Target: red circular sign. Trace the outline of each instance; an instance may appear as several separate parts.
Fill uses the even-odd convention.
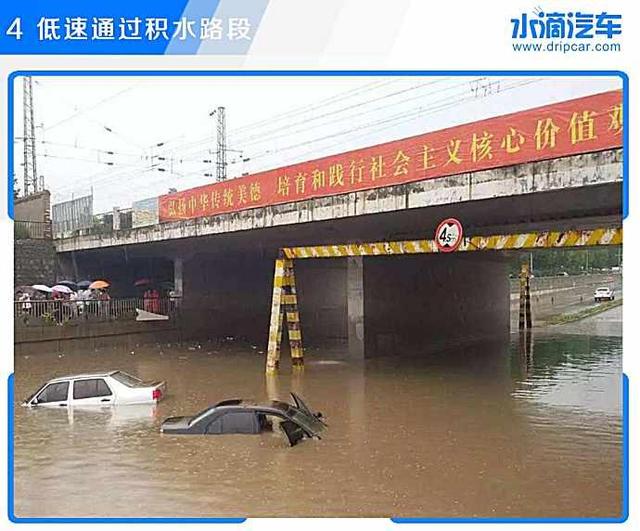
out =
[[[435,234],[435,240],[437,247],[440,252],[452,252],[458,249],[458,248],[462,242],[463,234],[463,229],[460,221],[454,218],[447,218],[440,223],[437,228]]]

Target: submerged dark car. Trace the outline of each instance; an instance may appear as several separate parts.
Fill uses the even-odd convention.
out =
[[[320,439],[320,433],[327,427],[320,413],[311,411],[301,398],[296,393],[291,393],[294,404],[276,400],[263,404],[252,403],[241,399],[232,399],[223,401],[202,411],[191,417],[172,417],[165,420],[160,428],[162,432],[168,434],[188,434],[199,435],[239,433],[244,434],[256,434],[272,430],[274,420],[279,423],[280,429],[292,447],[305,438],[315,438]]]

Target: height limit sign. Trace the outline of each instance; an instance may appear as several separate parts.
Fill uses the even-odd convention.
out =
[[[463,234],[463,229],[460,221],[454,218],[447,218],[440,223],[437,228],[435,234],[435,240],[437,248],[441,252],[452,252],[458,249],[458,248],[462,242]]]

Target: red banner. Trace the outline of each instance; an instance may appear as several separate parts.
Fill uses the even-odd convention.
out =
[[[301,163],[162,196],[158,199],[160,222],[201,217],[370,189],[482,170],[621,147],[623,126],[622,91],[611,91],[428,133]]]

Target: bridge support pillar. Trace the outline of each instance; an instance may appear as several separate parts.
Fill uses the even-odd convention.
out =
[[[174,290],[178,303],[182,299],[183,293],[183,259],[180,257],[175,257],[173,261],[174,273]]]
[[[350,358],[357,359],[364,359],[365,351],[364,305],[363,264],[363,257],[349,257],[347,260],[347,309],[348,325],[347,329],[348,337],[348,352]]]
[[[292,367],[296,369],[302,369],[304,365],[302,337],[300,326],[300,316],[298,306],[293,260],[277,259],[275,265],[273,285],[272,304],[267,352],[266,374],[274,374],[279,370],[281,346],[283,333],[283,325],[286,323]]]

